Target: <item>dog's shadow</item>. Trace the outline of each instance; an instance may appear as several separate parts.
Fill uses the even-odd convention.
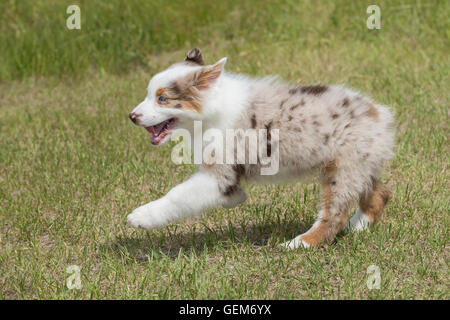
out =
[[[132,237],[124,236],[119,236],[113,241],[102,245],[107,251],[119,256],[127,256],[128,260],[134,263],[139,262],[146,262],[156,252],[167,256],[173,259],[179,256],[180,251],[186,254],[192,252],[198,255],[215,246],[228,247],[238,244],[245,245],[250,245],[258,247],[273,247],[306,231],[308,227],[298,218],[291,221],[285,221],[281,222],[275,219],[266,219],[262,222],[256,223],[250,223],[246,225],[237,225],[229,224],[225,226],[217,226],[213,228],[201,223],[195,226],[200,226],[200,230],[177,230],[177,227],[172,226],[161,230],[150,231],[143,236]]]

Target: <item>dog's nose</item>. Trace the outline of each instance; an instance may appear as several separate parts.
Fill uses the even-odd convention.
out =
[[[130,120],[134,123],[136,124],[138,116],[133,112],[132,111],[129,115]]]

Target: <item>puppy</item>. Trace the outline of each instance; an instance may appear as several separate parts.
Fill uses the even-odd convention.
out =
[[[246,193],[241,187],[241,181],[271,182],[297,179],[311,172],[319,172],[322,184],[321,193],[321,207],[316,221],[308,231],[283,244],[287,248],[308,247],[332,241],[338,232],[346,227],[357,230],[363,230],[379,219],[391,193],[378,181],[385,162],[393,157],[394,135],[394,125],[393,116],[389,108],[378,104],[359,93],[337,85],[291,85],[282,82],[273,77],[258,79],[224,72],[226,57],[211,65],[205,65],[199,49],[190,50],[184,60],[153,76],[148,86],[146,98],[128,115],[135,125],[144,127],[151,135],[152,145],[161,145],[168,141],[174,131],[182,128],[195,135],[195,122],[200,122],[203,129],[213,129],[224,135],[231,130],[239,132],[232,138],[233,142],[212,150],[207,158],[203,157],[198,171],[186,181],[170,190],[165,196],[135,209],[127,218],[128,225],[149,229],[166,225],[174,220],[199,214],[208,209],[219,206],[231,208],[246,200]],[[258,136],[258,144],[246,143],[254,130],[266,133]],[[349,221],[349,211],[355,203],[360,203],[356,213]],[[228,158],[223,162],[215,156],[226,153]],[[253,161],[243,156],[253,152]],[[204,152],[204,140],[201,147]]]

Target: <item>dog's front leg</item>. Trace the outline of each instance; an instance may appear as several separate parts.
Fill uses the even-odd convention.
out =
[[[127,218],[127,223],[136,228],[142,227],[148,229],[164,226],[175,220],[190,216],[197,215],[210,208],[225,204],[227,200],[219,190],[218,183],[215,177],[211,174],[205,171],[199,171],[193,175],[186,181],[170,190],[165,196],[155,201],[153,201],[134,210]]]

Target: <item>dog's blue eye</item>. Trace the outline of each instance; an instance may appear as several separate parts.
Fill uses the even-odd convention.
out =
[[[163,96],[159,96],[158,100],[162,102],[163,102],[167,100],[167,98]]]

